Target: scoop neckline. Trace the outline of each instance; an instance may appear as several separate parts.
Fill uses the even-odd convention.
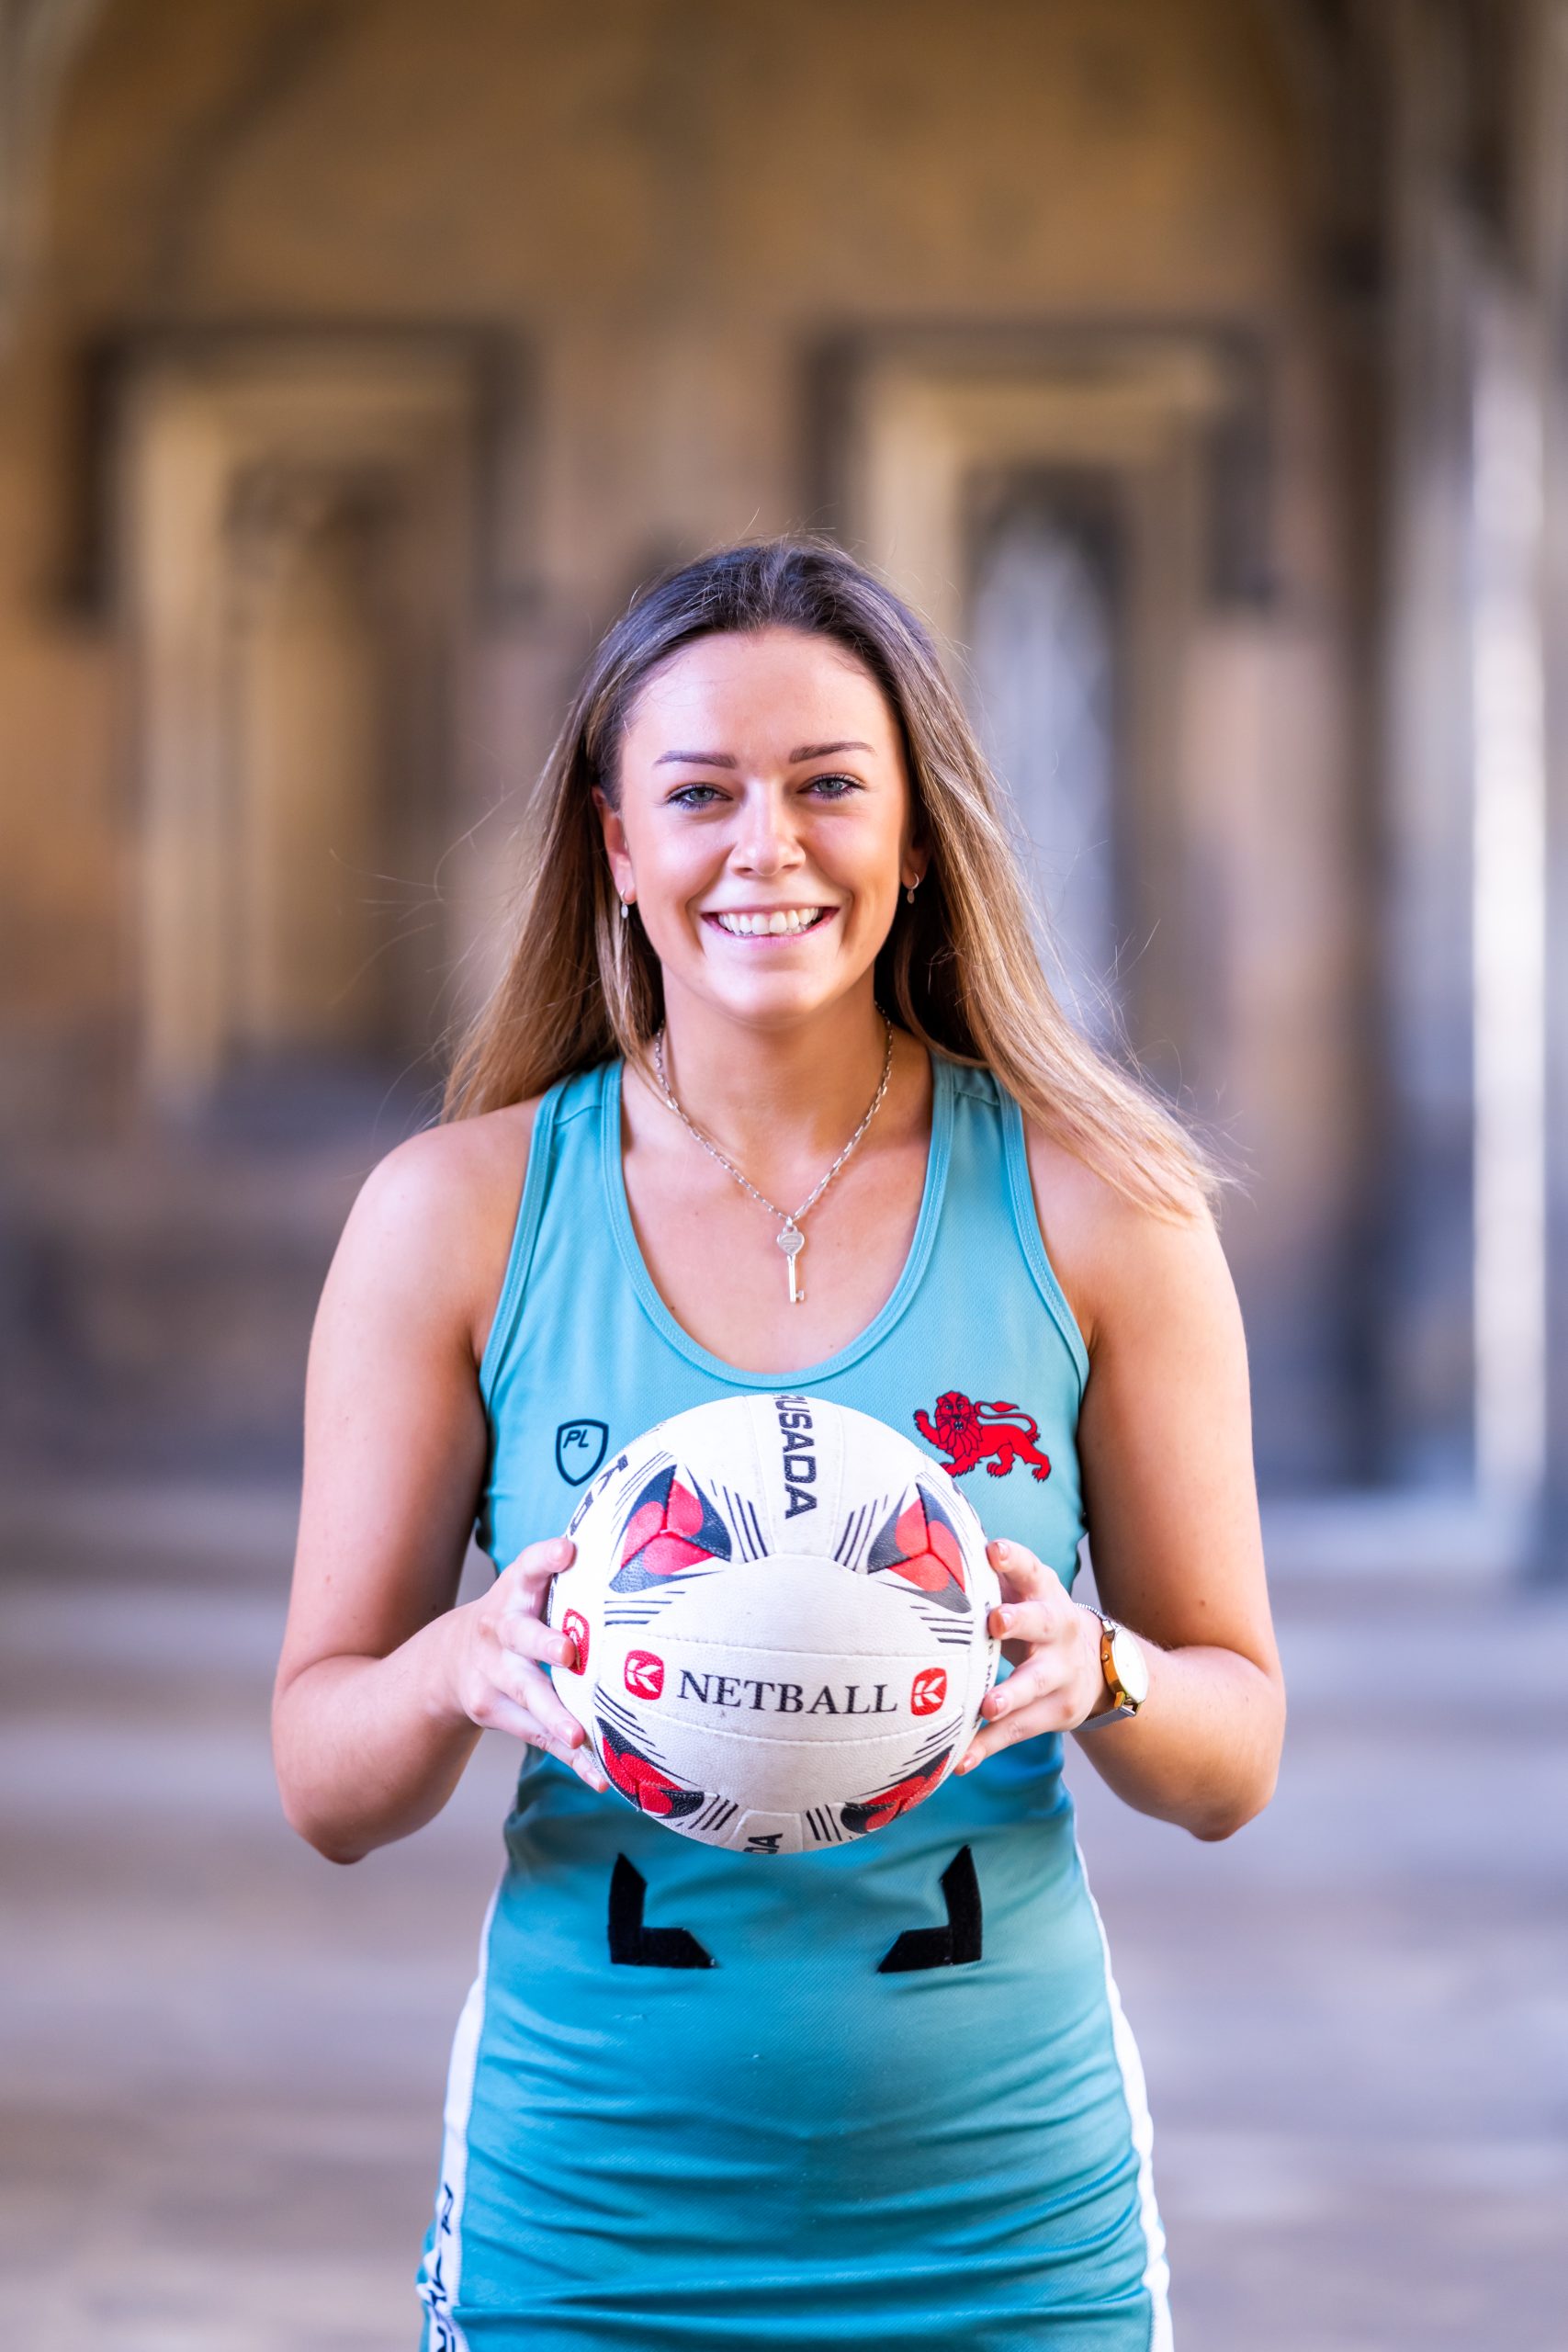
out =
[[[883,1306],[863,1329],[832,1355],[813,1364],[780,1371],[752,1372],[729,1363],[699,1343],[673,1316],[654,1283],[635,1231],[626,1188],[620,1134],[625,1061],[612,1063],[601,1099],[601,1170],[612,1232],[639,1304],[663,1340],[688,1362],[730,1386],[766,1391],[786,1386],[795,1390],[846,1370],[876,1346],[901,1317],[919,1283],[931,1251],[944,1193],[951,1153],[953,1095],[952,1063],[927,1048],[932,1080],[931,1127],[922,1195],[915,1228],[901,1271]]]

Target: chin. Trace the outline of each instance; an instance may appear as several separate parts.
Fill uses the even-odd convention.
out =
[[[860,976],[783,971],[750,975],[728,972],[721,975],[707,969],[694,990],[714,1008],[742,1021],[768,1025],[791,1023],[822,1013],[849,997],[858,986]]]

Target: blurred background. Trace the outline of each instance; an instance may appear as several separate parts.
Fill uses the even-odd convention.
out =
[[[1555,0],[0,0],[0,1841],[11,1890],[0,2151],[41,2342],[133,2352],[412,2343],[412,2272],[434,2185],[444,2052],[468,1979],[515,1755],[485,1753],[437,1827],[344,1875],[288,1840],[267,1774],[265,1714],[292,1546],[305,1349],[318,1288],[357,1182],[438,1101],[444,1040],[482,998],[506,947],[525,796],[589,648],[637,583],[662,563],[754,532],[826,530],[882,568],[943,638],[1002,775],[1082,1019],[1131,1050],[1244,1178],[1223,1219],[1252,1348],[1258,1471],[1294,1714],[1280,1799],[1238,1841],[1201,1849],[1083,1791],[1086,1843],[1150,2075],[1181,2342],[1194,2347],[1560,2347],[1568,2297],[1568,5]]]

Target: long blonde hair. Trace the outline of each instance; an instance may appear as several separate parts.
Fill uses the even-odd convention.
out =
[[[786,537],[728,548],[663,575],[641,593],[599,644],[534,796],[535,844],[515,939],[503,977],[455,1047],[442,1117],[467,1117],[527,1098],[617,1053],[642,1069],[663,1013],[660,967],[638,921],[623,922],[592,797],[595,786],[617,804],[619,745],[637,694],[654,669],[702,636],[783,627],[829,637],[857,657],[882,687],[900,732],[928,871],[913,907],[902,902],[874,968],[876,996],[918,1040],[958,1061],[989,1069],[1033,1122],[1131,1201],[1174,1217],[1190,1213],[1226,1181],[1213,1161],[1145,1084],[1127,1074],[1074,1028],[1053,993],[1035,944],[1026,886],[983,754],[924,628],[888,588],[830,543]]]

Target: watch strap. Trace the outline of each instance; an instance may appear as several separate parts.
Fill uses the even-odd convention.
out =
[[[1078,1733],[1090,1732],[1109,1724],[1134,1717],[1139,1710],[1131,1701],[1125,1701],[1105,1713],[1089,1716],[1074,1727]]]
[[[1109,1724],[1132,1718],[1139,1712],[1139,1702],[1133,1700],[1122,1682],[1115,1665],[1113,1647],[1115,1634],[1121,1628],[1100,1610],[1080,1601],[1078,1606],[1096,1618],[1100,1627],[1100,1656],[1103,1678],[1113,1702],[1109,1711],[1090,1715],[1076,1727],[1079,1732],[1090,1731]]]

